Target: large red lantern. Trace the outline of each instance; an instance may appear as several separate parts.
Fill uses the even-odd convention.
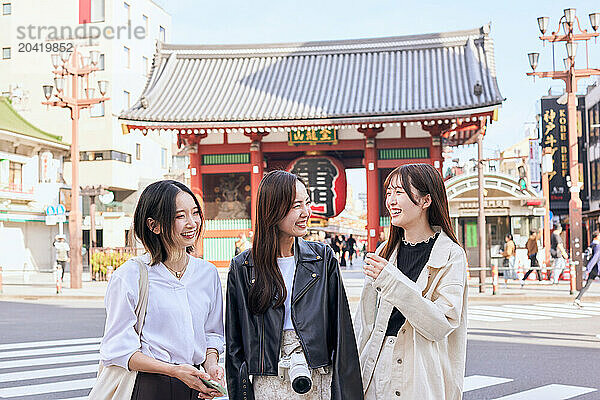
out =
[[[347,186],[344,166],[338,159],[326,156],[305,156],[293,160],[288,166],[287,170],[297,175],[309,186],[312,203],[311,208],[313,216],[324,218],[331,218],[340,214],[346,206],[346,200]]]

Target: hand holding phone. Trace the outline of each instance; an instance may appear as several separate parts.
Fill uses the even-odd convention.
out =
[[[211,379],[209,380],[203,378],[199,378],[204,384],[205,385],[210,388],[218,391],[224,395],[225,396],[227,395],[227,391],[222,385],[215,381]]]

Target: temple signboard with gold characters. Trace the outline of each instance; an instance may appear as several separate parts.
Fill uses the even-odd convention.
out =
[[[338,143],[337,129],[311,129],[313,128],[305,130],[291,130],[288,134],[288,142],[290,145],[311,144],[315,145],[318,144],[332,144],[334,145]]]

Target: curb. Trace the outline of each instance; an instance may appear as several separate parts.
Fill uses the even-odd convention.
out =
[[[67,299],[80,300],[104,300],[104,296],[90,295],[89,296],[83,295],[46,295],[6,295],[0,294],[0,301],[19,300],[63,300]]]

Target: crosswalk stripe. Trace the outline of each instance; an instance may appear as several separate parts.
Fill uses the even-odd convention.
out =
[[[584,308],[590,308],[596,310],[600,310],[600,303],[595,303],[591,302],[589,303],[584,300],[583,301],[582,303]],[[567,305],[571,305],[572,307],[572,303]]]
[[[0,369],[11,368],[26,367],[55,364],[60,364],[90,361],[99,361],[99,353],[92,353],[90,354],[86,354],[66,356],[58,356],[41,358],[25,359],[16,360],[0,361]]]
[[[536,306],[543,307],[549,307],[553,309],[559,309],[564,310],[569,312],[573,311],[574,312],[583,313],[596,316],[600,314],[600,309],[595,307],[588,307],[584,304],[583,308],[579,308],[571,304],[536,304]]]
[[[564,400],[596,391],[597,389],[592,388],[555,384],[548,385],[532,389],[509,395],[494,399],[495,400]]]
[[[513,381],[512,379],[497,377],[478,375],[471,375],[473,376],[465,377],[464,381],[463,392],[466,392],[482,388],[496,385]]]
[[[99,343],[102,338],[81,338],[77,339],[55,340],[44,341],[28,342],[0,344],[0,351],[9,350],[13,350],[27,348],[43,347],[47,346],[70,345]]]
[[[56,354],[62,354],[80,352],[95,351],[99,351],[100,345],[98,344],[86,344],[88,345],[69,346],[49,348],[31,349],[11,351],[0,352],[0,359],[17,357],[36,356]]]
[[[512,321],[509,318],[493,317],[478,315],[472,315],[470,312],[467,317],[468,320],[472,320],[490,322],[501,322]]]
[[[98,364],[87,364],[78,366],[57,368],[39,369],[35,370],[6,373],[0,374],[0,382],[14,382],[24,380],[66,376],[80,374],[95,373],[98,369]]]
[[[502,305],[502,309],[509,311],[523,313],[532,313],[536,315],[542,315],[552,317],[561,318],[566,316],[564,314],[566,310],[557,310],[557,311],[537,309],[533,308],[528,308],[533,306],[506,305],[505,305]],[[568,318],[584,318],[588,316],[576,314],[569,314]]]
[[[536,305],[533,307],[537,307],[540,309],[544,309],[564,313],[568,313],[574,315],[578,315],[595,316],[600,315],[599,311],[579,309],[580,308],[567,308],[555,306],[550,306]]]
[[[542,320],[551,319],[550,317],[534,315],[529,315],[509,313],[508,312],[495,309],[490,310],[486,309],[470,309],[469,312],[471,315],[475,314],[479,315],[501,317],[506,317],[518,319],[531,320]]]
[[[6,388],[0,388],[0,398],[8,398],[20,396],[26,396],[53,393],[64,391],[87,389],[91,388],[95,382],[97,378],[88,378],[86,379],[74,380],[33,385],[18,386]]]
[[[504,316],[510,316],[514,315],[513,312],[516,312],[522,314],[526,314],[543,316],[547,317],[544,319],[550,319],[553,317],[560,317],[576,319],[578,318],[582,318],[582,316],[555,312],[543,310],[534,306],[527,305],[511,304],[513,305],[494,306],[497,312],[503,312],[509,314]],[[478,307],[487,307],[485,306],[475,306]]]
[[[553,310],[549,308],[539,307],[541,306],[527,305],[511,305],[510,307],[526,310],[532,311],[536,313],[555,313],[555,316],[561,318],[569,318],[573,319],[584,318],[588,318],[592,316],[580,313],[574,313],[576,312],[571,313],[561,309],[557,309]]]
[[[88,396],[84,396],[82,397],[71,398],[67,398],[57,399],[58,400],[88,400]]]

